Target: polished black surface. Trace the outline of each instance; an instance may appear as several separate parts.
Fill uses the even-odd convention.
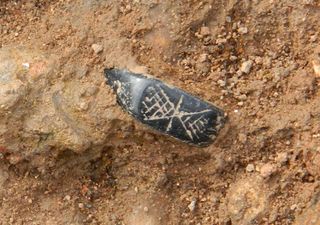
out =
[[[105,69],[105,75],[108,83],[113,89],[117,96],[117,102],[121,105],[123,109],[129,113],[142,123],[147,125],[158,131],[174,137],[184,142],[200,146],[207,146],[215,139],[220,129],[223,127],[225,120],[224,112],[217,107],[192,95],[185,92],[178,88],[166,84],[159,80],[140,74],[133,73],[126,70],[112,69]]]

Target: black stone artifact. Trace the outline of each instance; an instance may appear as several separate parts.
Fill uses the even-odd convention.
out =
[[[117,101],[122,107],[126,111],[142,123],[147,125],[158,131],[174,137],[182,141],[199,146],[207,146],[213,141],[224,124],[225,120],[224,112],[211,104],[187,93],[175,87],[166,84],[159,80],[140,74],[133,73],[126,70],[112,69],[105,69],[105,75],[107,79],[107,83],[113,88],[117,96]]]

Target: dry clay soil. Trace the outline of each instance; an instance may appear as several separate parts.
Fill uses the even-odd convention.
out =
[[[273,224],[320,225],[320,102],[319,82],[320,70],[320,0],[200,0],[50,0],[0,0],[0,224],[66,224],[149,225],[192,224],[196,225],[217,224],[230,225]],[[105,84],[103,68],[113,66],[148,73],[217,105],[226,111],[229,119],[226,126],[215,143],[205,148],[192,147],[154,132],[136,122],[120,109],[111,90]]]

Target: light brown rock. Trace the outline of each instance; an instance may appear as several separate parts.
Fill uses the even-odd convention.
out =
[[[120,127],[124,129],[131,123],[122,124],[122,121],[129,121],[127,116],[118,107],[114,107],[115,103],[115,97],[106,85],[101,86],[91,82],[81,82],[77,79],[60,78],[59,73],[72,74],[78,66],[70,66],[70,71],[62,70],[56,71],[60,64],[59,58],[34,49],[14,48],[2,48],[0,52],[0,141],[0,146],[10,154],[9,159],[16,158],[20,161],[27,157],[32,162],[35,155],[49,151],[63,151],[67,149],[76,152],[81,152],[91,147],[97,150],[110,143],[108,136],[112,134],[114,130]],[[98,83],[105,83],[102,74],[93,74],[95,80],[102,80]],[[98,89],[89,96],[84,93],[94,86]],[[41,164],[45,165],[45,160],[41,160]]]
[[[243,62],[240,69],[241,71],[242,72],[246,74],[248,74],[250,72],[253,65],[253,64],[252,60],[248,60],[248,61]]]
[[[226,208],[228,215],[231,218],[232,224],[238,224],[247,225],[252,224],[253,221],[259,221],[267,210],[268,202],[268,190],[265,186],[263,179],[257,176],[242,179],[232,185],[228,191],[226,199],[227,203]]]
[[[211,35],[210,34],[210,28],[205,26],[203,27],[201,27],[200,30],[200,35],[205,36]]]
[[[92,46],[91,46],[94,52],[97,54],[101,53],[103,50],[103,46],[99,44],[92,44]]]
[[[276,170],[276,166],[270,163],[266,163],[268,164],[264,164],[260,169],[260,173],[263,178],[267,178],[271,176],[272,174],[276,172],[277,168]]]

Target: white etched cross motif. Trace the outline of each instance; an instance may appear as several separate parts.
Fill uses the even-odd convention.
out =
[[[181,106],[183,103],[184,97],[185,96],[181,95],[177,104],[176,105],[170,100],[168,96],[162,88],[158,86],[158,91],[153,87],[149,87],[149,90],[152,96],[147,96],[142,103],[143,107],[142,113],[145,121],[168,120],[168,123],[166,128],[166,132],[169,132],[172,128],[172,124],[174,119],[179,121],[190,140],[194,140],[194,138],[199,138],[199,134],[201,134],[206,131],[206,128],[209,122],[203,115],[213,110],[208,109],[197,112],[186,112],[181,110]]]

